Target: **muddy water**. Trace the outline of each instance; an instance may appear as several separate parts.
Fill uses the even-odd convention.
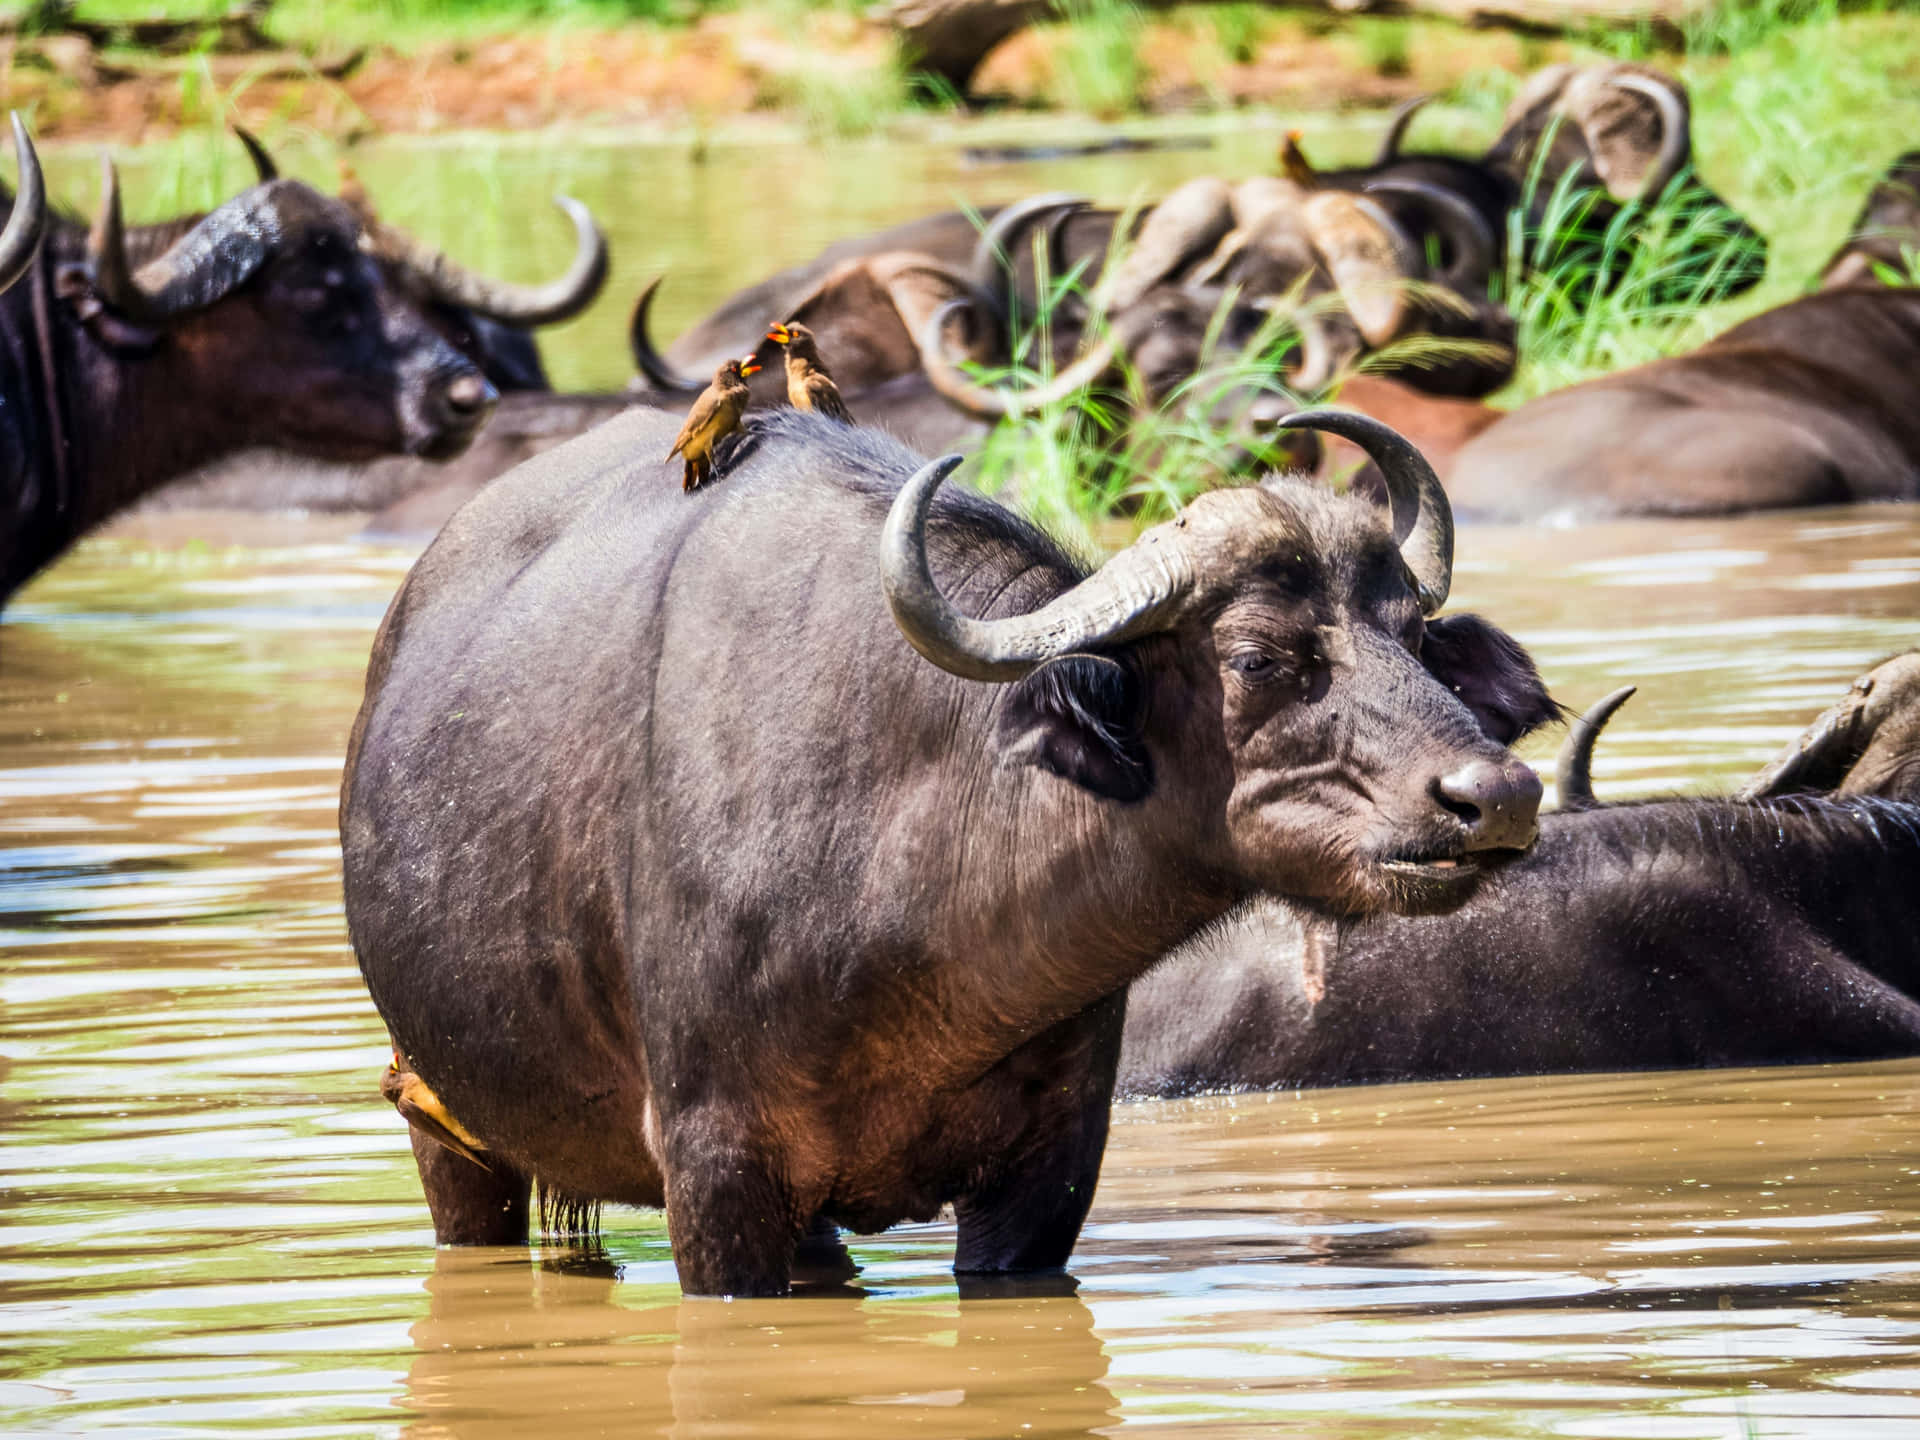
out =
[[[1920,1064],[1375,1088],[1123,1107],[1075,1270],[1079,1292],[960,1299],[948,1272],[952,1228],[934,1224],[855,1243],[856,1285],[787,1302],[680,1302],[659,1217],[612,1212],[603,1252],[434,1253],[400,1121],[375,1093],[385,1049],[344,940],[333,811],[339,764],[373,627],[410,556],[346,544],[322,521],[165,518],[83,549],[24,594],[0,626],[0,1194],[0,1429],[7,1433],[493,1436],[662,1432],[685,1437],[1081,1435],[1131,1427],[1233,1435],[1279,1420],[1323,1436],[1910,1436],[1920,1424]],[[1600,754],[1598,785],[1616,794],[1720,784],[1754,766],[1871,661],[1912,641],[1920,581],[1920,506],[1725,521],[1463,535],[1457,603],[1501,617],[1533,645],[1559,693],[1578,704],[1628,679],[1644,686]]]

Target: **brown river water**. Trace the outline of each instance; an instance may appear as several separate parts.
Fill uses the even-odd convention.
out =
[[[1071,1292],[958,1299],[943,1223],[852,1242],[860,1274],[849,1288],[781,1301],[681,1301],[658,1215],[610,1211],[602,1251],[435,1252],[400,1120],[376,1093],[387,1047],[345,941],[333,807],[372,630],[412,554],[351,543],[352,519],[148,517],[86,544],[8,607],[0,632],[0,1431],[8,1434],[484,1437],[664,1433],[678,1437],[1073,1436],[1133,1429],[1232,1436],[1283,1423],[1311,1436],[1888,1437],[1920,1434],[1920,1063],[1399,1086],[1121,1106]],[[1920,599],[1920,505],[1712,521],[1462,532],[1454,608],[1488,612],[1531,645],[1559,696],[1577,706],[1628,680],[1643,687],[1603,742],[1595,777],[1603,796],[1721,788],[1753,769],[1874,660],[1915,643]],[[572,351],[562,374],[606,368]],[[886,202],[911,211],[933,187]]]

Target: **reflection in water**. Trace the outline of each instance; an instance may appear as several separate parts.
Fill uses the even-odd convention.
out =
[[[1232,1435],[1274,1421],[1320,1437],[1911,1435],[1920,1423],[1920,1064],[1402,1086],[1122,1107],[1070,1293],[961,1299],[950,1273],[951,1225],[911,1227],[853,1244],[856,1280],[794,1301],[681,1302],[658,1216],[613,1211],[604,1255],[434,1252],[402,1124],[376,1093],[386,1049],[347,948],[340,912],[334,793],[371,634],[409,556],[342,545],[324,522],[250,520],[230,534],[174,516],[83,551],[32,586],[0,625],[0,1189],[0,1429],[7,1433],[499,1436],[536,1433],[704,1436],[1082,1435],[1146,1425]],[[1598,755],[1603,795],[1725,785],[1762,761],[1877,657],[1914,642],[1920,506],[1557,532],[1463,531],[1458,607],[1485,610],[1534,646],[1557,693],[1577,704],[1631,679],[1644,687]]]
[[[1117,1402],[1101,1382],[1107,1362],[1088,1307],[1073,1296],[881,1299],[846,1292],[791,1301],[624,1304],[617,1266],[530,1263],[524,1252],[437,1252],[428,1286],[432,1309],[411,1331],[416,1353],[402,1407],[419,1417],[404,1433],[416,1440],[491,1440],[563,1423],[569,1435],[657,1430],[681,1440],[758,1435],[850,1440],[864,1436],[1089,1435],[1118,1419]]]

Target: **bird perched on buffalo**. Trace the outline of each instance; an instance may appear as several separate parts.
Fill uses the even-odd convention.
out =
[[[849,425],[855,422],[830,374],[822,362],[814,335],[805,325],[776,323],[769,330],[766,337],[784,347],[789,402],[795,409],[814,412]]]
[[[684,458],[683,491],[692,492],[713,478],[717,446],[740,428],[748,403],[750,391],[744,380],[762,367],[751,357],[725,360],[716,371],[712,383],[697,397],[666,459],[680,454]]]
[[[446,1108],[432,1089],[416,1074],[402,1069],[398,1052],[381,1078],[380,1090],[410,1125],[442,1146],[487,1170],[492,1169],[483,1158],[485,1148]]]

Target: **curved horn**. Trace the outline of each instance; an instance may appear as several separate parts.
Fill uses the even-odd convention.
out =
[[[246,128],[235,123],[230,128],[246,150],[256,173],[257,183],[265,183],[279,178],[279,171],[276,163],[262,142]]]
[[[216,302],[257,271],[282,236],[278,186],[295,183],[282,181],[254,188],[216,209],[161,255],[133,273],[128,260],[116,168],[109,157],[103,156],[102,200],[88,240],[88,258],[98,296],[130,322],[154,326]]]
[[[570,197],[556,194],[555,202],[575,225],[576,255],[567,272],[555,281],[535,286],[520,285],[485,277],[461,267],[440,252],[389,226],[377,225],[374,232],[374,246],[384,257],[408,267],[433,296],[445,303],[463,306],[485,317],[524,329],[560,323],[585,310],[595,299],[606,278],[608,266],[606,241],[587,207]]]
[[[944,329],[949,316],[973,303],[963,299],[953,299],[940,306],[929,319],[918,338],[920,361],[931,387],[954,406],[977,418],[992,420],[1023,417],[1062,402],[1091,385],[1111,368],[1120,351],[1111,335],[1101,337],[1091,349],[1045,383],[1026,390],[1014,391],[979,384],[968,379],[945,354]]]
[[[1431,616],[1442,607],[1450,590],[1454,527],[1450,505],[1436,474],[1419,450],[1390,426],[1360,412],[1316,408],[1281,418],[1277,428],[1318,430],[1336,434],[1358,445],[1380,469],[1388,491],[1393,532],[1415,584],[1423,614]]]
[[[1323,389],[1331,382],[1337,368],[1336,348],[1328,332],[1325,317],[1312,312],[1295,315],[1295,326],[1300,342],[1300,361],[1287,375],[1287,386],[1297,393],[1309,393]]]
[[[665,276],[655,277],[644,287],[635,304],[629,328],[630,349],[637,370],[657,389],[671,394],[696,395],[703,393],[706,383],[678,374],[655,348],[649,334],[650,305]]]
[[[936,492],[963,457],[951,455],[927,464],[907,481],[893,503],[881,539],[882,580],[889,607],[902,634],[922,656],[950,673],[981,681],[1014,681],[1050,659],[1150,633],[1171,604],[1182,598],[1193,586],[1192,560],[1169,525],[1148,532],[1095,573],[1033,613],[994,620],[979,620],[961,613],[942,594],[932,576],[927,554],[927,520]]]
[[[1406,319],[1408,300],[1403,281],[1419,271],[1420,253],[1398,222],[1370,195],[1341,191],[1322,191],[1309,197],[1303,210],[1307,232],[1351,317],[1370,346],[1382,346],[1397,337]]]
[[[1686,162],[1690,151],[1690,123],[1686,109],[1670,88],[1644,76],[1629,72],[1613,77],[1608,84],[1640,95],[1652,101],[1660,117],[1661,131],[1661,148],[1634,195],[1616,198],[1637,201],[1655,201]]]
[[[1086,208],[1091,203],[1082,197],[1065,193],[1050,193],[1027,198],[1002,208],[978,235],[966,274],[974,287],[996,298],[1004,312],[1013,287],[1017,266],[1015,247],[1024,231],[1058,210],[1070,212]]]
[[[1459,194],[1428,182],[1408,179],[1391,178],[1370,182],[1364,187],[1369,192],[1409,196],[1425,204],[1453,259],[1436,280],[1456,290],[1484,289],[1494,268],[1496,255],[1496,234],[1484,215]]]
[[[1598,803],[1591,788],[1591,765],[1594,746],[1605,726],[1624,703],[1636,693],[1638,686],[1628,685],[1609,693],[1571,723],[1556,761],[1556,785],[1561,813],[1597,808]]]
[[[1389,164],[1399,158],[1399,152],[1405,133],[1418,112],[1432,100],[1433,95],[1424,93],[1413,96],[1396,107],[1391,116],[1374,161],[1375,166]]]
[[[11,118],[19,171],[19,183],[4,230],[0,230],[0,292],[18,280],[35,258],[44,233],[46,217],[44,184],[37,156],[23,120],[16,111]]]

